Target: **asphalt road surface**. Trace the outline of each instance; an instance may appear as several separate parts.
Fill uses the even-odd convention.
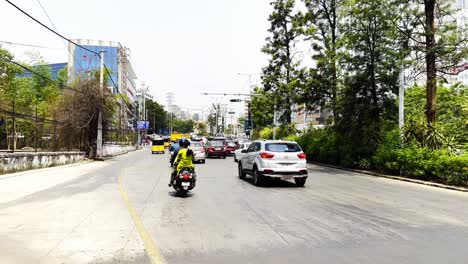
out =
[[[282,182],[259,188],[252,185],[249,177],[246,181],[238,179],[236,166],[231,156],[226,159],[208,159],[205,164],[196,165],[198,176],[197,187],[185,198],[178,197],[167,185],[170,172],[167,154],[151,155],[149,148],[101,162],[93,162],[0,176],[0,263],[208,263],[373,263],[468,263],[468,194],[426,186],[357,174],[323,167],[311,166],[307,183],[302,189],[289,182]]]

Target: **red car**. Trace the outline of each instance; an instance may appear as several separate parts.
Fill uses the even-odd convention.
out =
[[[219,157],[226,158],[227,152],[225,147],[225,143],[222,141],[210,141],[204,146],[206,155],[207,158],[212,157]]]
[[[235,150],[237,149],[237,144],[235,142],[229,141],[227,143],[226,141],[225,147],[226,153],[230,155],[233,155]]]

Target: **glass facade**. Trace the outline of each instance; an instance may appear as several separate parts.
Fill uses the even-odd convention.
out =
[[[49,67],[51,72],[51,77],[53,80],[57,80],[59,71],[63,69],[68,66],[68,63],[56,63],[54,64],[48,64]],[[32,73],[26,70],[24,70],[23,73],[18,75],[18,77],[32,77]],[[33,68],[34,70],[34,67]]]
[[[98,55],[93,53],[78,46],[75,46],[74,66],[74,70],[73,74],[76,76],[84,74],[87,72],[100,69],[100,59]],[[116,85],[118,85],[118,51],[117,47],[101,46],[97,46],[81,45],[90,50],[99,54],[103,49],[104,53],[104,63],[110,72],[111,77],[115,83],[115,86],[110,79],[108,79],[107,86],[113,87],[114,93],[118,93]]]

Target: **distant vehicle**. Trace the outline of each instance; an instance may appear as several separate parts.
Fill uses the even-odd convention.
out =
[[[195,162],[199,161],[197,162],[205,163],[205,157],[206,159],[205,150],[201,142],[193,141],[190,146],[190,149],[192,149],[194,153],[195,157]]]
[[[211,140],[214,141],[221,141],[225,142],[226,140],[226,138],[221,136],[216,136],[218,137],[215,137]]]
[[[240,143],[238,148],[234,151],[234,162],[238,162],[244,154],[245,153],[241,153],[242,150],[247,150],[251,143],[249,142],[243,142],[245,143]]]
[[[177,142],[179,139],[183,138],[190,139],[190,134],[186,134],[177,132],[172,132],[170,136],[170,140],[173,142]]]
[[[204,146],[205,148],[206,157],[220,157],[225,159],[227,154],[226,150],[225,149],[225,145],[223,141],[210,141]]]
[[[262,140],[252,142],[248,149],[240,152],[244,154],[238,162],[238,168],[239,178],[244,179],[248,173],[254,177],[254,184],[258,186],[262,185],[265,179],[268,178],[288,180],[294,179],[297,186],[304,186],[308,176],[306,161],[306,155],[298,144],[293,141]]]
[[[226,152],[228,155],[233,154],[234,154],[234,152],[237,148],[237,144],[233,141],[226,141],[225,144],[225,148]]]
[[[165,152],[164,141],[162,138],[159,138],[152,140],[152,146],[151,148],[152,154],[157,153],[163,153]]]
[[[171,143],[171,139],[168,137],[163,138],[164,140],[164,147],[167,148],[168,148]]]

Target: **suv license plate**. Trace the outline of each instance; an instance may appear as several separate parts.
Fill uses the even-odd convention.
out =
[[[290,180],[294,177],[290,176],[282,176],[281,179],[284,180]]]
[[[182,186],[190,186],[190,182],[182,182]]]

